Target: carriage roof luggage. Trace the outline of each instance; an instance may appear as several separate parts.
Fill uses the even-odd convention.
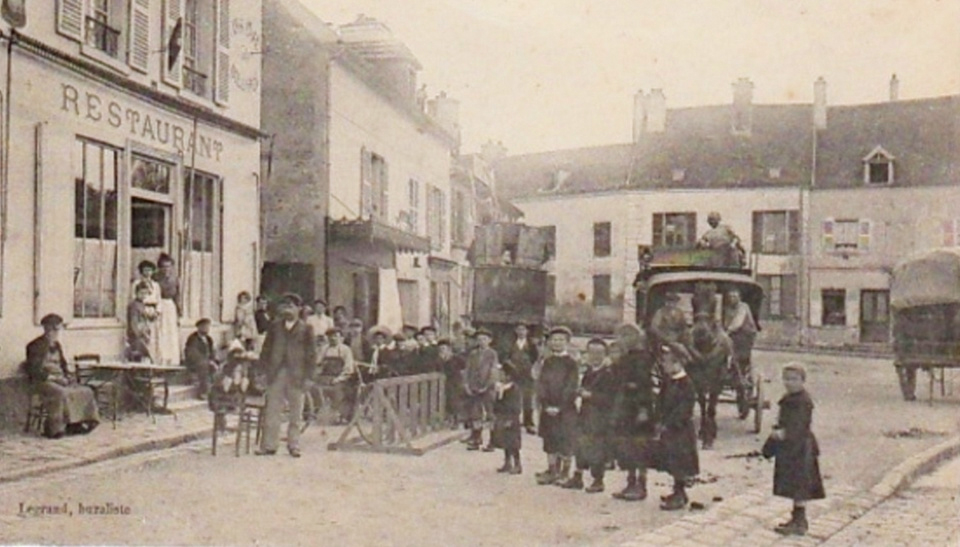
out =
[[[898,310],[908,308],[937,305],[960,304],[960,249],[942,248],[921,252],[903,260],[894,267],[891,286],[890,303],[891,307]]]

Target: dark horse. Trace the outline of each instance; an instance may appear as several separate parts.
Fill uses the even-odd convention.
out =
[[[717,435],[716,410],[719,397],[723,387],[724,376],[732,354],[732,342],[720,327],[718,322],[709,312],[696,312],[691,331],[688,350],[691,357],[687,370],[696,391],[701,414],[699,437],[705,450],[711,448]]]

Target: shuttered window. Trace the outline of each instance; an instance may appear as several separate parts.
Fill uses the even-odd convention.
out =
[[[872,221],[865,219],[825,219],[822,225],[822,244],[825,252],[847,252],[851,251],[868,252],[873,244],[873,232]]]
[[[761,318],[768,319],[797,318],[798,279],[796,275],[757,275],[757,281],[763,288],[765,297],[761,307]]]
[[[216,30],[215,75],[215,89],[214,100],[219,104],[226,104],[229,100],[231,67],[230,50],[230,0],[216,0]]]
[[[83,41],[84,17],[85,17],[84,0],[57,0],[57,31],[62,35],[77,41]]]
[[[388,180],[388,169],[386,161],[383,157],[371,152],[365,148],[361,148],[361,216],[366,219],[374,219],[384,222],[389,222],[388,215],[388,203],[389,197]]]
[[[149,71],[150,47],[150,0],[132,0],[131,5],[129,28],[128,64],[137,71],[145,72]]]
[[[607,274],[602,275],[597,275],[593,276],[593,304],[595,307],[602,306],[607,306],[611,305],[611,276]]]
[[[753,213],[752,240],[751,248],[754,253],[769,254],[798,254],[800,250],[800,241],[799,212],[795,210],[785,211],[758,211]]]

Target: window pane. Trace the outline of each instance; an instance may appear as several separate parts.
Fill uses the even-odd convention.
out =
[[[74,267],[73,277],[74,287],[74,316],[79,317],[116,317],[117,278],[117,194],[120,153],[113,149],[94,143],[78,140],[74,198],[75,224]]]
[[[151,159],[135,156],[133,160],[131,180],[131,185],[135,188],[166,194],[170,193],[170,184],[171,170],[169,165]]]
[[[832,325],[841,326],[846,325],[845,302],[846,297],[845,290],[841,289],[824,289],[821,294],[822,304],[822,325]]]
[[[594,256],[601,257],[611,256],[611,222],[601,222],[593,224],[594,232]]]

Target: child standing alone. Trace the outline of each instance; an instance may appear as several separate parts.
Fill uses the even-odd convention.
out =
[[[774,495],[793,499],[792,519],[777,526],[775,531],[782,535],[805,535],[808,527],[805,511],[807,500],[824,499],[825,495],[818,463],[819,449],[817,441],[811,430],[813,402],[805,388],[806,370],[801,363],[790,363],[783,367],[782,380],[787,393],[780,400],[778,421],[771,434],[772,454],[775,458],[774,477]],[[770,454],[765,446],[765,455]]]
[[[696,398],[696,394],[691,380],[685,371],[678,355],[668,352],[663,355],[661,367],[666,377],[659,393],[659,406],[660,422],[658,426],[659,436],[659,450],[657,468],[670,474],[673,480],[673,493],[662,497],[661,509],[669,511],[684,509],[688,502],[685,487],[688,480],[699,474],[699,463],[697,449],[697,437],[693,421],[693,415]]]

